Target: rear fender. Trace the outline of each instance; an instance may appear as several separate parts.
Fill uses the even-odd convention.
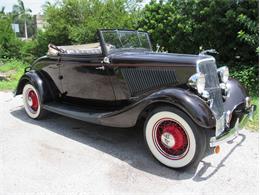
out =
[[[14,95],[17,95],[22,94],[23,89],[26,83],[30,83],[38,90],[40,97],[39,97],[41,102],[43,103],[47,101],[52,98],[51,97],[49,91],[49,90],[45,84],[44,80],[40,75],[40,74],[33,70],[26,72],[20,79],[17,86],[16,90],[14,93]]]

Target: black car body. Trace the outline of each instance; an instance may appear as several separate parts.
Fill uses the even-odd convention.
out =
[[[242,128],[245,122],[254,110],[246,91],[237,80],[228,77],[228,69],[224,67],[217,69],[215,59],[208,55],[193,55],[153,52],[148,34],[144,32],[124,30],[99,30],[98,34],[100,43],[76,46],[58,47],[50,44],[48,55],[41,57],[26,69],[25,73],[21,78],[16,91],[16,95],[23,93],[26,111],[31,118],[39,118],[42,112],[46,110],[88,122],[113,127],[133,127],[140,121],[146,121],[145,129],[149,119],[157,113],[174,113],[182,118],[178,121],[173,118],[162,122],[161,131],[155,129],[151,134],[151,141],[153,138],[155,147],[151,149],[151,143],[147,143],[154,156],[165,165],[175,168],[185,167],[194,163],[196,159],[200,159],[207,148],[213,148],[237,135],[238,130]],[[196,150],[190,159],[180,163],[174,163],[186,158],[186,151],[192,150],[192,141],[187,132],[189,127],[193,130],[197,129],[193,136],[196,143]],[[182,119],[187,122],[188,126],[182,125]],[[28,83],[30,85],[26,92],[25,87]],[[205,134],[205,141],[201,142],[202,138]],[[161,160],[160,154],[166,159]],[[159,152],[154,152],[156,147]],[[146,133],[145,137],[150,136]]]

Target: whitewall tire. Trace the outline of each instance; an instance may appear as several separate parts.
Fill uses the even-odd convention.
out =
[[[166,107],[162,107],[154,110],[147,118],[144,127],[144,137],[148,147],[153,156],[159,161],[163,164],[169,167],[174,168],[182,168],[187,167],[192,164],[199,161],[202,157],[205,151],[206,142],[206,138],[204,132],[200,132],[194,122],[183,112],[177,109],[173,108]]]
[[[42,106],[40,99],[40,96],[38,91],[32,84],[28,83],[24,85],[23,92],[23,101],[25,110],[28,116],[33,119],[38,119],[42,117],[44,113],[44,109],[43,111]]]

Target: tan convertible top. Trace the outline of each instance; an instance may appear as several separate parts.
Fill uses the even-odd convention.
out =
[[[49,44],[48,47],[48,55],[58,55],[59,53],[68,54],[102,54],[100,43],[91,43],[89,44],[74,45],[62,46],[56,46],[52,44]]]

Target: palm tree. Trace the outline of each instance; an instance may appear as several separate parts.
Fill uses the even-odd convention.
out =
[[[5,12],[5,7],[3,5],[0,10],[0,19],[3,18],[7,18],[7,16]]]
[[[4,14],[5,12],[5,7],[3,5],[0,11],[0,14]]]
[[[18,2],[18,4],[13,5],[13,12],[16,16],[21,17],[24,21],[24,26],[25,38],[28,39],[27,24],[27,18],[29,14],[30,16],[31,11],[32,13],[31,9],[27,8],[24,7],[24,4],[22,0],[17,0]]]

